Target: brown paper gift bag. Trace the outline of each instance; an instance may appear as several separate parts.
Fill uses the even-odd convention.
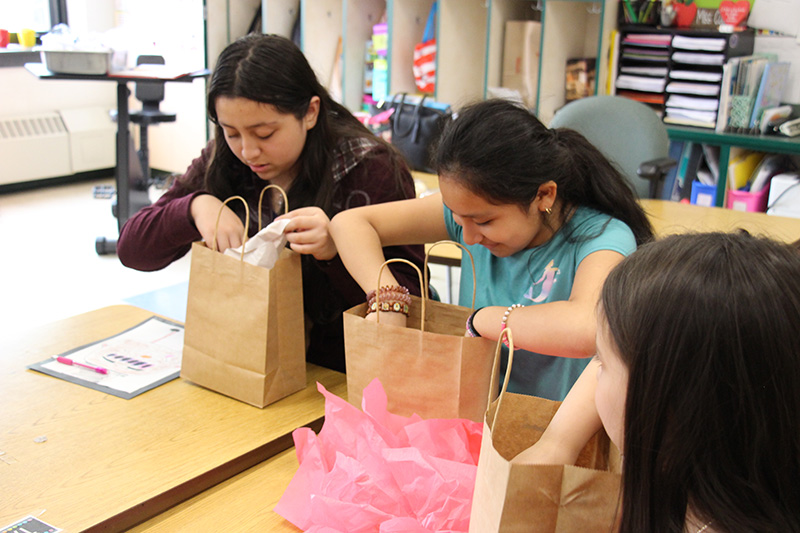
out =
[[[360,406],[363,389],[375,378],[379,378],[387,394],[389,411],[398,415],[409,416],[415,413],[424,418],[464,418],[479,422],[484,418],[487,397],[482,393],[491,387],[494,342],[483,338],[465,337],[465,323],[473,309],[429,300],[426,289],[423,299],[412,296],[407,328],[403,328],[366,320],[367,303],[361,304],[344,312],[345,351],[347,372],[348,398],[353,405]],[[417,266],[403,259],[389,259],[381,268],[376,286],[380,286],[380,277],[385,267],[392,262],[408,263],[417,270],[422,286],[427,288],[427,275],[424,282]]]
[[[299,254],[284,248],[274,268],[268,269],[251,264],[236,258],[217,252],[198,242],[193,244],[192,251],[181,376],[199,385],[255,406],[263,407],[306,387],[306,372],[302,280]],[[245,225],[245,242],[248,234],[249,213]],[[247,205],[242,197],[231,197],[224,203],[237,198]]]
[[[538,440],[562,402],[506,392],[510,369],[506,374],[501,392],[496,400],[490,403],[485,420],[470,519],[470,532],[537,533],[607,533],[615,531],[620,489],[620,460],[619,453],[602,430],[595,435],[583,449],[575,465],[541,465],[513,463],[511,459]],[[513,361],[513,336],[508,329],[510,339],[509,370]]]

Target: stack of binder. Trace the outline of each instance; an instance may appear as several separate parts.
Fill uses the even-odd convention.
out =
[[[619,73],[615,82],[616,94],[656,106],[658,112],[664,104],[664,91],[668,69],[670,35],[654,33],[629,33],[622,38],[620,44]]]
[[[755,37],[753,29],[731,34],[693,29],[655,28],[646,32],[634,26],[620,28],[619,46],[612,46],[611,68],[617,74],[613,86],[615,94],[645,102],[651,105],[666,123],[694,126],[712,129],[716,128],[720,113],[725,105],[725,68],[731,58],[752,54]]]
[[[667,96],[664,122],[710,128],[715,127],[719,103],[720,82],[722,78],[722,66],[725,61],[724,51],[727,44],[726,39],[721,37],[706,37],[683,35],[675,35],[672,40],[672,68],[669,74],[669,82],[666,87]]]

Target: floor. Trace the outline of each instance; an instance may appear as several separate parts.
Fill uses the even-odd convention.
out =
[[[23,335],[26,331],[39,325],[105,306],[123,303],[133,303],[145,307],[141,302],[154,300],[146,294],[155,291],[163,297],[181,298],[189,277],[190,254],[158,272],[140,272],[124,267],[114,255],[98,255],[95,250],[95,239],[101,236],[115,239],[118,225],[111,212],[111,199],[95,199],[92,193],[94,186],[112,186],[113,178],[46,187],[22,192],[0,194],[0,240],[4,247],[3,259],[0,263],[0,293],[3,303],[0,307],[0,334],[4,337]],[[448,300],[446,268],[440,265],[431,265],[432,281],[444,301]],[[457,267],[453,277],[457,279]]]
[[[114,255],[98,255],[95,250],[95,237],[115,238],[117,234],[116,219],[112,216],[110,199],[94,199],[92,192],[96,185],[114,185],[112,179],[46,187],[28,191],[0,195],[0,238],[5,248],[0,266],[1,291],[3,303],[0,307],[0,335],[18,335],[35,326],[108,305],[123,303],[126,298],[188,281],[190,260],[188,255],[159,272],[140,272],[124,267]]]

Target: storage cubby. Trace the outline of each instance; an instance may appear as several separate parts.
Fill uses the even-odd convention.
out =
[[[611,0],[594,2],[587,0],[439,0],[436,27],[437,49],[437,70],[435,100],[459,107],[469,102],[486,98],[489,87],[500,86],[505,25],[507,20],[540,20],[542,28],[536,110],[542,120],[547,123],[558,108],[564,105],[565,66],[568,59],[579,57],[596,58],[596,88],[606,84],[606,59],[610,32],[615,26],[617,3]],[[373,27],[385,11],[388,33],[389,93],[416,92],[412,68],[414,45],[421,41],[433,0],[262,0],[264,31],[290,36],[297,9],[301,12],[301,46],[319,77],[350,110],[361,108],[364,71],[365,44],[370,38]],[[341,53],[340,73],[335,71],[337,53]]]

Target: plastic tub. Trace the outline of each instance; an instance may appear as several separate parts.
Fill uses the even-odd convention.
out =
[[[41,50],[41,57],[42,61],[48,70],[55,73],[70,74],[104,75],[108,73],[111,61],[112,51],[78,51],[56,50]]]

